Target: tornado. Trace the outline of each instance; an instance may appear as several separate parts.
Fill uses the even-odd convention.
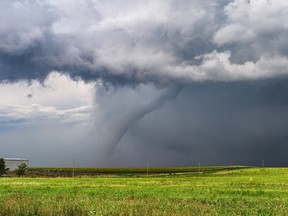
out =
[[[175,100],[183,89],[183,86],[174,86],[169,88],[163,93],[146,104],[141,107],[135,109],[126,114],[111,122],[107,129],[109,131],[104,138],[104,143],[106,150],[107,157],[111,157],[114,153],[117,146],[121,140],[133,125],[141,119],[150,114],[150,113],[163,107],[167,101]]]

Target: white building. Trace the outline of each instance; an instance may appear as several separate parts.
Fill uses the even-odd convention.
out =
[[[12,171],[18,168],[18,164],[19,165],[23,163],[25,163],[28,167],[29,165],[29,160],[25,159],[15,158],[4,158],[5,164],[7,169],[8,167],[10,172],[11,171]]]

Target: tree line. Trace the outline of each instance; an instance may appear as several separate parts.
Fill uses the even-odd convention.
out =
[[[17,169],[14,170],[15,174],[19,176],[25,175],[27,171],[28,168],[26,164],[24,163],[20,163],[22,164],[19,164]],[[0,176],[2,176],[6,174],[7,174],[7,173],[9,170],[9,168],[6,168],[6,164],[4,158],[0,158]]]

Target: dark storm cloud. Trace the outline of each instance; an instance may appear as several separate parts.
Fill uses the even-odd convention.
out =
[[[198,0],[190,1],[185,0],[177,1],[172,0],[166,1],[133,1],[127,0],[115,1],[111,0],[107,1],[85,0],[59,1],[53,0],[35,1],[5,0],[1,2],[0,47],[0,80],[15,81],[22,79],[36,79],[43,80],[51,70],[63,71],[73,77],[79,77],[86,81],[101,78],[106,81],[119,84],[144,82],[167,83],[174,81],[191,83],[196,81],[215,80],[221,81],[255,79],[287,75],[287,26],[283,25],[287,17],[287,2],[279,0],[273,1],[247,1],[243,0],[227,1]]]
[[[275,164],[283,164],[287,162],[284,155],[287,136],[284,132],[287,127],[286,123],[288,59],[288,32],[287,21],[288,1],[284,0],[263,1],[255,0],[192,0],[161,0],[157,1],[105,0],[2,0],[0,4],[0,82],[13,82],[36,79],[42,81],[54,70],[85,81],[102,81],[103,85],[110,83],[101,97],[99,93],[102,88],[97,87],[95,120],[96,135],[91,143],[106,143],[100,132],[109,124],[117,123],[119,116],[125,118],[116,129],[110,130],[108,134],[114,130],[114,140],[111,145],[116,152],[111,159],[114,165],[123,162],[128,153],[139,156],[131,159],[139,164],[149,159],[160,165],[167,164],[167,160],[174,164],[194,164],[200,161],[207,163],[258,163],[259,159],[268,158]],[[154,108],[144,101],[158,101],[160,93],[170,92],[175,84],[184,88],[179,97],[172,97],[174,101],[163,100]],[[152,86],[155,85],[168,88],[162,91]],[[125,88],[126,85],[133,85],[134,89]]]
[[[170,102],[160,110],[152,113],[140,120],[132,127],[121,141],[116,149],[113,157],[115,161],[125,161],[127,166],[132,165],[144,165],[148,160],[150,165],[158,166],[173,165],[197,165],[199,161],[204,165],[232,165],[239,164],[260,166],[263,159],[266,161],[266,165],[275,166],[284,166],[288,164],[286,155],[288,151],[287,142],[288,105],[287,94],[288,89],[287,80],[283,81],[258,82],[214,83],[196,84],[192,86],[187,86],[175,100]],[[124,160],[119,160],[124,154],[128,154]]]

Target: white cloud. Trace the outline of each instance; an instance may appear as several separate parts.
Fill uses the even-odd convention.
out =
[[[51,74],[44,83],[43,85],[35,81],[30,84],[23,82],[12,84],[4,84],[0,85],[1,96],[0,111],[0,118],[2,122],[11,122],[20,121],[23,123],[52,121],[55,123],[79,123],[79,124],[91,121],[91,115],[93,103],[94,84],[86,84],[82,81],[74,81],[64,75],[55,72]]]
[[[26,50],[30,47],[34,45],[35,42],[42,39],[45,33],[56,18],[57,17],[55,11],[50,8],[46,1],[9,1],[5,0],[0,2],[1,11],[0,18],[2,21],[0,24],[0,33],[1,37],[0,46],[0,50],[12,54],[20,54]]]
[[[225,11],[227,18],[226,22],[223,27],[218,30],[214,37],[214,42],[220,46],[227,44],[242,44],[236,48],[241,49],[248,48],[256,52],[260,52],[260,56],[264,52],[269,52],[273,54],[279,53],[279,43],[287,43],[288,25],[287,23],[288,19],[288,2],[284,0],[263,1],[255,0],[248,1],[244,0],[236,0],[225,6]],[[258,48],[260,50],[253,50],[254,49]]]
[[[2,105],[0,108],[0,118],[2,123],[6,123],[10,124],[15,122],[24,124],[28,124],[38,122],[48,122],[50,121],[56,123],[71,123],[78,124],[87,123],[91,121],[91,117],[92,107],[84,106],[72,109],[62,110],[58,110],[54,107],[42,106],[38,104],[33,104],[28,106],[22,105]]]
[[[54,72],[49,75],[42,85],[37,81],[33,81],[30,83],[23,81],[16,83],[4,83],[0,84],[1,98],[0,104],[21,104],[25,105],[36,104],[40,104],[46,106],[55,106],[58,108],[73,108],[84,105],[92,105],[93,101],[94,83],[86,84],[82,81],[74,81],[65,75],[61,75],[59,72]]]

